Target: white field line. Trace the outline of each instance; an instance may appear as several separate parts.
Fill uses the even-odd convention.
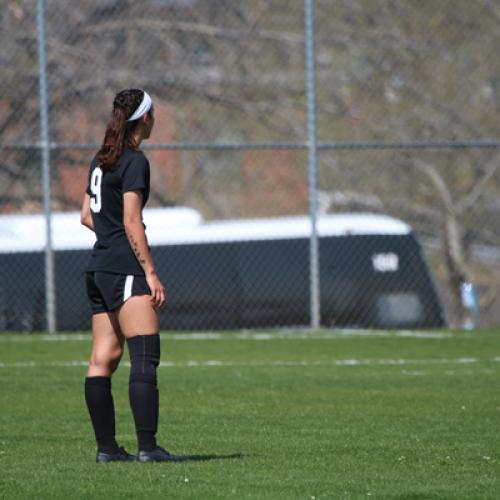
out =
[[[206,332],[180,333],[161,333],[162,340],[186,340],[190,341],[199,340],[253,340],[257,341],[276,340],[335,340],[352,337],[397,337],[431,339],[445,339],[453,337],[453,333],[434,331],[419,331],[403,330],[399,331],[357,330],[337,330],[317,333],[310,333],[302,331],[248,332],[228,333]],[[17,335],[7,334],[0,334],[0,342],[53,342],[84,341],[89,342],[93,339],[90,334],[55,334],[51,335],[45,334],[21,334]]]
[[[500,356],[485,360],[481,360],[477,358],[466,357],[464,358],[409,359],[343,359],[327,361],[323,360],[297,360],[293,361],[287,360],[253,361],[244,362],[236,361],[208,360],[198,361],[192,360],[181,362],[164,361],[160,363],[160,368],[180,368],[203,367],[224,367],[283,366],[287,367],[330,366],[352,367],[353,366],[399,366],[418,365],[422,366],[429,365],[469,365],[481,362],[490,362],[495,363],[500,362]],[[25,368],[48,367],[86,367],[89,361],[83,360],[74,360],[72,361],[65,361],[39,362],[33,361],[7,362],[0,362],[0,368]],[[121,363],[126,366],[130,366],[129,362]]]

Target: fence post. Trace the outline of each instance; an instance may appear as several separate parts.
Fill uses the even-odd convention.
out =
[[[311,223],[310,246],[310,312],[311,328],[318,329],[320,325],[320,297],[319,274],[319,259],[317,225],[317,162],[316,111],[315,76],[314,31],[313,0],[305,0],[305,28],[306,50],[306,75],[307,99],[308,156],[308,180],[309,214]]]
[[[40,109],[40,145],[42,165],[43,204],[46,227],[45,264],[45,298],[46,330],[50,333],[54,333],[56,329],[55,312],[55,295],[54,262],[52,243],[51,218],[51,199],[50,176],[50,150],[47,95],[46,72],[45,33],[45,5],[44,0],[37,0],[37,19],[38,41],[39,63],[39,87]]]

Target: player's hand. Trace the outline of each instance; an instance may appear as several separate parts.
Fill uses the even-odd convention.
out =
[[[151,302],[154,309],[158,310],[165,306],[166,302],[166,292],[165,288],[158,277],[154,271],[147,274],[146,279],[148,285],[151,291]]]

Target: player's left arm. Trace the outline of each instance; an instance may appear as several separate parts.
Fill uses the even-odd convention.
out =
[[[127,191],[123,196],[123,205],[124,209],[123,216],[123,220],[124,228],[132,250],[136,257],[138,262],[144,271],[147,283],[151,290],[151,300],[155,308],[160,308],[165,304],[166,298],[165,288],[156,273],[155,266],[149,248],[144,225],[142,219],[142,204],[143,194],[141,190]]]
[[[81,210],[80,219],[81,224],[85,226],[94,232],[94,227],[90,209],[90,196],[87,194],[85,194],[83,201]]]

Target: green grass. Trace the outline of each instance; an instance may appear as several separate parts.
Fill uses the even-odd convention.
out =
[[[89,335],[56,336],[54,341],[43,335],[0,335],[0,497],[12,499],[147,498],[185,498],[198,499],[227,498],[306,499],[316,498],[497,499],[500,489],[500,333],[495,331],[461,332],[436,332],[434,337],[405,336],[403,332],[320,332],[291,332],[263,334],[226,333],[207,339],[169,333],[162,333],[162,366],[159,370],[161,401],[159,442],[174,453],[193,456],[189,462],[174,464],[96,464],[93,436],[83,397],[84,365],[91,348]],[[127,397],[128,366],[122,365],[113,378],[119,442],[135,452],[135,437]]]

